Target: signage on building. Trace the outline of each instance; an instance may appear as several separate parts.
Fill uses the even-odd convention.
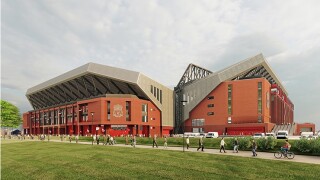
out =
[[[122,117],[123,115],[123,109],[122,111],[123,107],[123,106],[119,104],[115,104],[117,105],[114,105],[113,116],[116,117]]]

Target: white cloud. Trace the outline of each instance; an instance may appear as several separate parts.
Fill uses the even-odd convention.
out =
[[[279,1],[217,1],[207,0],[199,1],[177,0],[173,1],[169,0],[160,1],[156,0],[144,1],[137,0],[83,1],[74,0],[62,1],[21,1],[11,0],[2,2],[2,78],[3,97],[16,102],[21,107],[26,108],[27,99],[21,96],[25,93],[26,89],[91,61],[112,66],[129,69],[141,72],[158,81],[169,86],[177,84],[182,74],[189,63],[194,63],[212,70],[217,70],[243,59],[261,52],[266,56],[275,71],[283,82],[287,82],[286,87],[296,106],[297,119],[303,119],[305,109],[308,109],[308,114],[315,114],[308,119],[313,122],[319,121],[316,117],[318,111],[310,107],[315,105],[310,102],[310,95],[300,99],[298,82],[314,79],[315,75],[319,75],[315,69],[319,69],[318,54],[320,43],[320,26],[318,22],[320,18],[319,1],[286,1],[285,5]],[[305,87],[304,90],[312,92],[313,88],[318,87],[317,82]],[[19,101],[10,91],[21,95]],[[311,98],[319,98],[318,94]]]

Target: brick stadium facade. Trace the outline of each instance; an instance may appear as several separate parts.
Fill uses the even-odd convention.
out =
[[[154,134],[161,135],[177,134],[184,132],[205,132],[216,131],[220,134],[237,135],[250,135],[256,132],[271,132],[276,125],[289,125],[294,124],[294,105],[288,97],[288,93],[263,56],[259,54],[216,72],[212,72],[196,65],[190,64],[173,91],[159,83],[137,72],[91,63],[87,64],[29,89],[26,95],[34,109],[23,114],[23,126],[25,134],[79,134],[84,135],[99,134],[124,135],[128,134],[149,136]],[[314,124],[298,124],[293,134],[297,134],[301,131],[315,131]]]
[[[129,134],[146,136],[159,135],[168,135],[172,133],[173,125],[173,91],[157,82],[147,77],[140,73],[93,63],[89,63],[85,65],[31,88],[27,92],[27,96],[34,110],[27,112],[23,114],[23,126],[25,134],[50,134],[54,135],[67,134],[81,135],[86,136],[94,134],[109,134],[113,136],[125,135]]]
[[[310,128],[310,124],[303,124],[297,125],[294,121],[294,106],[292,102],[288,97],[288,93],[261,53],[257,55],[249,58],[216,72],[212,72],[204,68],[191,64],[188,67],[175,88],[175,120],[176,118],[175,129],[176,132],[219,132],[220,135],[251,135],[256,132],[272,132],[277,125],[281,128],[293,127],[289,130],[294,129],[288,134],[297,134],[301,129],[314,131],[314,128]]]

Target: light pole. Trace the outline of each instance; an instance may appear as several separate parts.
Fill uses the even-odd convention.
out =
[[[185,130],[183,116],[183,108],[184,104],[183,103],[185,102],[189,102],[185,100],[181,100],[183,101],[179,101],[182,103],[181,114],[181,121],[182,125],[183,137],[183,152],[185,152],[185,141],[184,132]]]
[[[92,137],[92,146],[93,144],[93,118],[94,112],[91,112],[92,120],[92,133],[91,131]]]

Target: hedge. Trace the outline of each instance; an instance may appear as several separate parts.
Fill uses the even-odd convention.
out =
[[[290,151],[294,152],[296,154],[316,155],[320,155],[320,139],[319,139],[306,140],[308,139],[293,140],[289,140],[291,147]],[[262,138],[256,139],[257,147],[258,151],[273,152],[280,150],[281,146],[285,144],[285,139],[277,139],[270,137],[267,138]],[[221,138],[204,138],[204,147],[208,149],[220,149],[220,144]],[[239,150],[251,150],[251,143],[253,138],[248,136],[244,137],[237,137],[239,142]],[[181,137],[167,137],[168,146],[182,146],[183,142]],[[136,137],[137,145],[152,145],[152,138],[146,137]],[[226,137],[225,139],[226,145],[226,149],[233,150],[233,146],[234,138],[230,138]],[[199,142],[199,138],[189,138],[190,142],[190,147],[198,147]],[[125,144],[125,137],[115,137],[117,144]],[[92,142],[92,137],[80,137],[79,140],[80,141]],[[163,138],[157,138],[157,144],[161,146],[165,143]],[[102,144],[103,139],[101,136],[100,141]],[[128,142],[130,145],[130,138],[128,138]]]

